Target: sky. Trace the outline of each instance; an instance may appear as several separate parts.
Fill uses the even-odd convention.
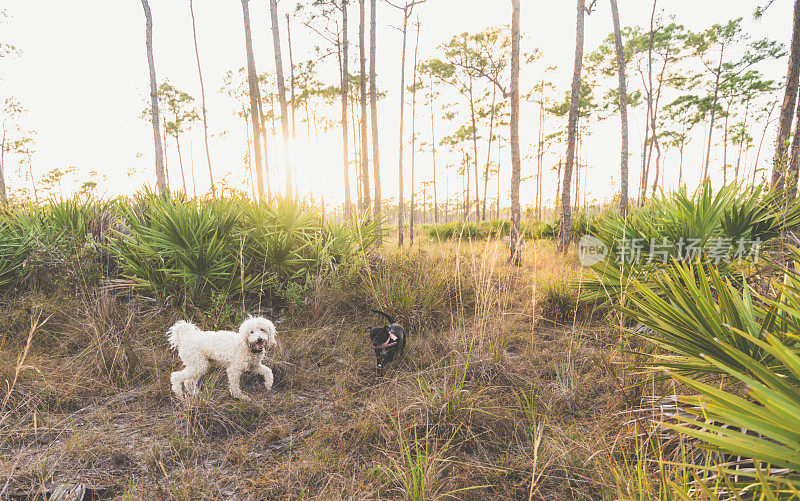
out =
[[[0,0],[8,18],[0,27],[0,42],[11,43],[21,50],[20,57],[0,59],[0,98],[13,95],[27,109],[22,126],[35,132],[36,145],[32,163],[35,178],[53,170],[75,167],[76,172],[61,184],[65,195],[94,175],[100,197],[131,194],[154,181],[152,126],[141,117],[149,96],[149,81],[144,39],[145,27],[141,3],[136,0],[88,0],[60,1]],[[226,71],[245,66],[242,13],[239,1],[195,0],[194,5],[206,90],[211,152],[215,178],[243,188],[245,127],[231,99],[220,92]],[[559,69],[547,76],[561,93],[569,86],[575,47],[575,3],[565,0],[545,2],[521,0],[523,51],[538,47],[544,55],[544,63],[521,67],[522,93],[540,79],[543,66],[554,65]],[[378,13],[378,87],[389,93],[379,106],[383,199],[397,197],[398,179],[399,93],[402,15],[399,10],[379,0]],[[150,0],[154,23],[154,50],[157,75],[200,100],[188,0]],[[429,0],[414,11],[420,21],[419,60],[439,55],[438,47],[454,35],[510,24],[510,1],[495,0]],[[760,21],[753,21],[754,0],[660,0],[658,13],[696,30],[744,16],[746,30],[755,38],[767,36],[778,41],[790,40],[792,2],[777,0]],[[339,129],[309,139],[298,121],[299,136],[292,149],[299,190],[306,196],[325,197],[326,203],[340,203],[344,195]],[[592,135],[584,141],[582,154],[590,166],[586,184],[589,200],[606,201],[619,187],[619,120],[614,116],[592,127]],[[275,71],[267,0],[250,0],[250,7],[257,71]],[[200,126],[182,138],[183,163],[188,176],[193,162],[198,193],[209,189]],[[292,28],[294,62],[318,57],[314,48],[326,42],[295,18]],[[613,28],[606,1],[586,20],[586,52],[595,49]],[[538,110],[534,104],[523,103],[520,128],[523,156],[529,155],[538,135]],[[619,0],[622,25],[648,25],[652,3],[643,0]],[[702,158],[701,136],[687,149],[685,172],[689,185],[699,181]],[[507,147],[503,145],[499,155],[502,205],[507,207],[510,173]],[[545,159],[544,189],[546,202],[556,188],[556,173],[549,170],[561,154],[555,151]],[[181,187],[174,142],[168,142],[168,166],[172,189]],[[637,153],[643,129],[640,111],[631,112],[631,149]],[[429,154],[420,153],[416,161],[416,181],[429,181],[432,175]],[[358,2],[350,3],[351,53],[357,53]],[[769,78],[781,79],[785,73],[785,58],[760,68]],[[7,182],[12,190],[27,184],[15,163],[8,167]],[[421,141],[428,141],[429,114],[420,104],[417,121]],[[323,81],[335,84],[334,60],[320,61]],[[522,187],[522,204],[531,204],[534,197],[534,181],[526,180]],[[440,198],[446,184],[441,165],[458,159],[442,150],[439,175]],[[775,125],[770,126],[760,164],[768,165]],[[676,157],[666,156],[667,186],[674,183]],[[437,117],[438,135],[450,134],[455,125]],[[407,79],[409,83],[415,32],[409,31]],[[548,132],[566,128],[566,118],[547,122]],[[280,14],[294,10],[296,0],[280,0]],[[522,177],[533,175],[533,159],[524,158]],[[281,16],[285,64],[288,68],[285,21]],[[406,193],[410,182],[410,156],[406,145]],[[638,157],[631,157],[632,183],[635,188]],[[411,118],[407,107],[405,139],[410,140]],[[316,111],[337,117],[336,107]],[[269,160],[272,164],[278,155],[270,143]],[[458,181],[451,170],[449,182],[452,192]],[[278,177],[272,184],[284,185]]]

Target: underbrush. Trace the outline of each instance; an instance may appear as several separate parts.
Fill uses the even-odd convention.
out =
[[[81,278],[79,266],[70,286],[57,291],[28,285],[2,297],[4,334],[0,346],[0,377],[9,382],[0,419],[0,476],[9,480],[6,494],[50,490],[59,483],[81,481],[94,490],[132,499],[225,497],[280,498],[407,498],[518,499],[536,493],[558,499],[597,495],[606,488],[585,478],[602,476],[589,461],[608,416],[595,410],[620,406],[614,383],[594,359],[614,343],[593,335],[579,336],[559,326],[539,322],[535,277],[544,269],[572,274],[568,260],[556,259],[550,246],[532,245],[523,270],[505,265],[505,248],[496,242],[469,247],[447,246],[401,251],[367,249],[345,264],[334,261],[329,269],[314,270],[305,289],[289,289],[282,311],[267,312],[273,319],[285,314],[286,320],[278,325],[279,349],[267,355],[276,382],[268,394],[257,376],[243,378],[243,390],[256,400],[245,404],[229,398],[224,374],[213,370],[201,380],[199,396],[181,405],[170,392],[169,375],[181,365],[165,341],[166,327],[187,314],[203,327],[231,327],[259,307],[257,297],[229,294],[206,311],[141,290]],[[387,310],[409,328],[407,353],[392,364],[383,379],[375,377],[374,355],[363,328],[383,321],[367,311],[373,307]],[[25,352],[33,314],[41,318]],[[586,421],[597,421],[586,434]]]
[[[436,225],[430,224],[423,225],[423,229],[429,240],[441,242],[452,240],[484,240],[488,238],[495,238],[509,235],[511,228],[510,220],[494,220],[493,221],[444,223]],[[558,234],[561,219],[555,219],[551,221],[542,221],[526,220],[521,223],[521,234],[524,240],[536,240],[555,239]],[[576,241],[586,234],[594,231],[599,216],[593,215],[581,210],[572,213],[572,236]]]

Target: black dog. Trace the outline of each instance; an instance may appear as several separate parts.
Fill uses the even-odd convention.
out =
[[[387,314],[378,310],[371,310],[372,312],[382,316],[388,320],[389,324],[382,327],[377,327],[369,328],[368,330],[374,350],[377,362],[377,375],[382,377],[384,366],[390,362],[403,351],[406,343],[405,334],[403,327],[395,322],[394,318]]]

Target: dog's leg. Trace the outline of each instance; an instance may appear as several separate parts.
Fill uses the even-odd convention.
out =
[[[184,379],[184,374],[186,370],[185,368],[184,370],[171,373],[171,383],[172,389],[176,396],[181,400],[184,396],[182,388],[182,383]]]
[[[197,394],[197,382],[202,375],[208,370],[209,364],[205,359],[190,362],[182,371],[172,373],[171,377],[172,389],[178,398],[183,398],[182,384],[185,385],[187,391],[193,396]]]
[[[240,386],[240,378],[242,374],[242,369],[238,367],[234,366],[230,366],[227,370],[227,374],[229,382],[229,390],[231,395],[235,398],[247,401],[252,400],[248,396],[242,393]]]
[[[271,369],[260,362],[256,368],[256,372],[264,377],[264,384],[267,391],[271,390],[273,383],[273,374]]]
[[[184,385],[185,389],[190,396],[195,397],[199,394],[198,384],[198,380],[194,379],[184,381]]]

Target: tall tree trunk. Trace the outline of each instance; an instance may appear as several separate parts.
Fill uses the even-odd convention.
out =
[[[484,174],[484,188],[483,193],[482,216],[482,220],[486,220],[486,208],[488,192],[489,170],[490,166],[491,150],[493,135],[494,122],[496,98],[496,94],[497,86],[492,86],[492,103],[490,113],[489,133],[487,151],[487,157]]]
[[[657,0],[653,0],[653,6],[651,11],[647,65],[647,80],[645,84],[645,92],[647,101],[645,127],[646,125],[642,154],[642,164],[640,181],[638,205],[642,207],[645,203],[647,188],[649,180],[649,169],[652,153],[652,142],[651,131],[654,93],[652,79],[652,56],[655,37],[655,33],[654,24],[657,5]]]
[[[716,110],[718,99],[724,52],[725,47],[723,45],[720,50],[720,56],[719,65],[717,69],[715,82],[714,95],[712,103],[710,120],[709,121],[709,127],[707,149],[703,177],[703,181],[709,178],[710,152],[711,154],[713,132],[715,123]]]
[[[567,253],[571,239],[571,217],[570,188],[576,143],[579,115],[582,64],[584,43],[584,30],[585,0],[577,0],[576,40],[576,44],[568,123],[568,140],[565,165],[563,178],[564,178],[562,197],[562,212],[559,235],[558,249],[562,252]]]
[[[480,206],[479,185],[478,162],[477,135],[477,126],[475,110],[475,106],[473,92],[473,79],[470,75],[469,94],[470,108],[472,128],[473,156],[473,162],[475,182],[475,205],[476,211],[475,220],[480,221]]]
[[[28,170],[34,195],[34,200],[37,205],[39,204],[38,191],[37,187],[32,168],[32,159],[31,154],[29,149],[27,155],[27,160]]]
[[[148,0],[141,0],[146,20],[146,45],[150,82],[151,112],[151,120],[154,132],[155,154],[156,182],[158,192],[162,194],[167,191],[163,149],[161,136],[158,103],[158,93],[152,42],[153,24],[151,12]]]
[[[356,209],[360,209],[363,205],[362,198],[361,175],[360,146],[360,130],[355,112],[355,99],[349,99],[350,121],[353,131],[352,137],[353,155],[353,165],[355,166],[357,197],[357,202]]]
[[[723,149],[723,185],[727,185],[727,176],[728,166],[727,162],[728,142],[729,122],[730,106],[730,102],[726,109],[724,124]]]
[[[263,152],[264,174],[268,200],[272,200],[272,193],[270,175],[269,158],[267,137],[266,116],[263,112],[263,101],[259,98],[259,114],[261,121],[262,142],[263,148]]]
[[[797,194],[798,172],[800,169],[800,128],[796,127],[791,147],[788,170],[783,183],[786,191],[786,200],[793,200]],[[800,124],[800,106],[798,106],[797,118],[795,119],[795,123]]]
[[[185,196],[188,197],[187,185],[186,182],[184,168],[182,160],[181,147],[180,149],[179,135],[175,133],[176,144],[180,170],[182,181],[183,191]]]
[[[289,53],[290,69],[290,83],[291,105],[292,129],[292,138],[296,137],[295,112],[296,97],[295,96],[295,82],[293,58],[293,51],[291,35],[291,30],[290,17],[289,13],[286,13],[287,39]]]
[[[398,246],[403,248],[403,225],[404,219],[403,214],[404,210],[403,173],[404,128],[405,90],[406,43],[407,35],[408,13],[408,5],[404,5],[403,10],[402,49],[401,66],[400,99],[399,142],[399,157],[398,161],[399,183],[398,224]]]
[[[253,178],[253,156],[251,152],[251,143],[250,132],[251,128],[250,123],[250,115],[246,112],[246,108],[244,106],[242,115],[245,121],[246,141],[246,164],[247,176],[253,199],[256,200],[255,184]]]
[[[210,151],[208,141],[208,134],[207,111],[204,84],[197,40],[196,25],[193,7],[193,0],[190,0],[189,3],[192,22],[192,28],[197,67],[201,92],[201,99],[204,139],[205,148],[212,196],[216,198],[216,191],[210,157]]]
[[[539,125],[537,151],[537,160],[536,207],[537,219],[541,221],[542,217],[542,177],[543,167],[544,145],[544,87],[545,83],[543,74],[540,88]]]
[[[800,0],[795,0],[794,5],[793,30],[784,98],[779,117],[779,129],[776,142],[776,150],[773,162],[772,185],[778,188],[783,188],[789,158],[787,154],[789,149],[789,143],[792,126],[792,122],[797,100],[800,77]]]
[[[751,101],[749,97],[747,98],[745,109],[745,113],[743,121],[743,135],[739,144],[737,159],[734,175],[735,177],[735,183],[738,184],[740,171],[743,148],[746,138],[747,126],[749,115],[750,103]]]
[[[562,178],[563,158],[560,158],[559,160],[557,172],[557,186],[556,195],[554,199],[554,210],[558,211],[557,210],[560,206],[560,196],[562,192],[562,187],[561,189],[562,182]]]
[[[340,64],[340,88],[341,110],[342,143],[343,153],[343,172],[345,197],[344,206],[345,218],[349,220],[352,218],[352,205],[350,189],[349,168],[348,123],[347,115],[349,82],[348,57],[348,25],[347,6],[348,0],[342,0],[341,6],[342,14],[342,28],[341,39],[337,41],[339,46],[337,51],[339,56]]]
[[[195,173],[195,169],[193,151],[193,140],[190,140],[190,158],[191,174],[193,190],[193,198],[197,198],[196,178]]]
[[[433,172],[433,189],[434,211],[434,223],[438,225],[439,221],[437,191],[436,160],[436,140],[434,120],[434,101],[433,78],[431,73],[429,83],[429,90],[430,118],[431,140],[432,166]]]
[[[501,189],[501,168],[500,170],[501,162],[501,158],[500,151],[502,145],[498,144],[498,155],[497,160],[498,170],[496,190],[496,206],[495,210],[496,218],[499,222],[500,218],[500,214],[501,196],[500,197]]]
[[[361,121],[361,179],[363,198],[363,205],[361,209],[362,214],[368,219],[370,219],[371,200],[370,194],[369,175],[369,158],[368,143],[367,120],[367,89],[366,66],[366,50],[365,39],[366,23],[365,0],[359,0],[359,12],[360,16],[359,35],[360,89]]]
[[[517,266],[521,266],[521,219],[520,196],[521,170],[521,157],[519,133],[520,107],[520,25],[520,0],[511,0],[512,6],[512,18],[511,27],[512,33],[511,66],[510,97],[511,101],[510,134],[511,162],[512,171],[511,182],[511,236],[509,262]]]
[[[753,167],[752,185],[755,186],[756,180],[756,176],[758,169],[758,165],[763,145],[765,138],[770,126],[771,121],[770,119],[775,108],[777,104],[775,101],[771,107],[767,117],[765,121],[765,125],[762,134],[757,151],[756,156]]]
[[[417,72],[418,54],[420,27],[419,18],[416,24],[417,29],[414,56],[413,70],[412,89],[412,131],[411,154],[411,191],[410,210],[409,233],[410,246],[413,246],[414,240],[414,227],[415,217],[414,213],[415,207],[415,170],[416,148],[416,102],[417,80]]]
[[[622,40],[619,14],[618,9],[617,0],[610,0],[614,30],[618,74],[619,80],[619,101],[621,125],[621,158],[620,171],[621,175],[620,194],[620,213],[623,217],[627,215],[628,209],[628,165],[629,155],[628,151],[629,143],[627,104],[628,99],[626,81],[626,65]]]
[[[293,171],[290,159],[290,139],[288,121],[288,113],[283,69],[280,37],[278,19],[278,13],[277,0],[270,0],[270,14],[272,31],[278,93],[279,100],[281,111],[281,123],[284,148],[283,154],[284,158],[284,167],[286,175],[286,191],[285,196],[290,199],[293,198],[292,182],[293,176]]]
[[[166,189],[168,193],[171,188],[169,173],[168,164],[168,148],[167,133],[166,118],[162,116],[162,134],[161,138],[164,149],[164,170],[166,178]]]
[[[377,83],[376,60],[376,8],[377,0],[370,0],[370,90],[371,123],[372,131],[372,149],[374,185],[374,217],[379,218],[382,210],[380,169],[379,154],[378,118],[377,107]],[[379,234],[382,234],[382,226],[379,219],[379,223],[377,229]]]
[[[260,110],[259,106],[260,94],[258,83],[258,75],[256,70],[253,51],[250,24],[249,5],[249,0],[241,0],[242,5],[246,48],[251,120],[253,135],[254,168],[256,176],[258,196],[261,200],[265,195],[262,169],[261,134],[261,123],[259,118]]]

